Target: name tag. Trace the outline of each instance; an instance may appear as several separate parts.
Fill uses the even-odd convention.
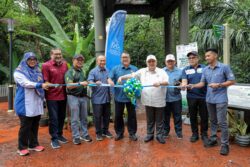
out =
[[[194,69],[190,69],[185,71],[187,75],[194,74],[195,74],[195,70]]]
[[[202,73],[202,68],[198,68],[197,71],[197,73]]]

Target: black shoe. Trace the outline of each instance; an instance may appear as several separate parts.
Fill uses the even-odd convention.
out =
[[[148,135],[144,138],[144,142],[148,142],[154,139],[154,137],[152,136],[148,136]]]
[[[111,139],[112,137],[113,139],[113,135],[108,131],[107,131],[101,135],[104,137],[106,137]]]
[[[59,140],[52,140],[51,143],[51,145],[53,149],[57,149],[61,147],[58,141]]]
[[[208,136],[206,135],[202,135],[201,138],[203,140],[208,140]]]
[[[209,144],[208,143],[209,140],[207,136],[202,136],[201,138],[203,142],[204,147],[205,147]]]
[[[123,139],[124,136],[122,135],[118,135],[115,137],[115,141],[117,141]]]
[[[223,155],[228,155],[229,153],[229,146],[227,145],[223,145],[225,146],[221,146],[220,154]]]
[[[66,138],[62,136],[58,136],[58,140],[59,142],[64,144],[69,142],[68,141]]]
[[[199,140],[199,136],[198,135],[194,135],[194,133],[190,138],[190,142],[195,142]]]
[[[88,135],[84,137],[80,137],[80,141],[81,140],[88,142],[92,142],[92,138]]]
[[[103,139],[102,135],[97,134],[96,137],[97,142],[98,141],[102,141]]]
[[[170,137],[169,133],[163,133],[163,135],[162,135],[164,139],[169,138]]]
[[[137,141],[137,136],[134,134],[130,134],[132,135],[129,135],[130,140],[135,141]]]
[[[78,145],[82,144],[81,143],[81,142],[80,138],[74,138],[73,140],[73,144]]]
[[[162,144],[165,144],[166,142],[163,137],[156,137],[157,141]]]
[[[211,147],[219,145],[218,144],[217,140],[213,140],[209,139],[206,146],[204,147]]]

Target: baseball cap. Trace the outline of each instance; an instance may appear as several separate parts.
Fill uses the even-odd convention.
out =
[[[148,55],[146,59],[147,63],[149,60],[155,60],[156,62],[156,57],[153,55]]]
[[[175,56],[173,54],[169,54],[167,55],[166,56],[166,60],[165,58],[166,61],[171,60],[175,61]]]
[[[188,57],[191,55],[198,56],[198,53],[196,51],[192,51],[188,53],[187,56]]]
[[[84,59],[83,55],[79,54],[75,54],[73,58],[74,59],[82,58],[84,61]]]

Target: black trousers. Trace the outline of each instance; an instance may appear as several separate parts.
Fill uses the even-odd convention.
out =
[[[198,126],[197,115],[199,113],[201,119],[200,126],[200,132],[201,136],[207,136],[208,126],[208,113],[206,105],[206,103],[205,99],[187,98],[189,111],[190,115],[191,128],[192,130],[193,135],[199,136],[198,130]]]
[[[166,105],[164,113],[164,135],[168,135],[170,131],[170,124],[171,112],[173,115],[174,121],[175,131],[177,135],[182,135],[182,114],[181,116],[182,108],[182,101],[180,100],[172,102],[166,102]]]
[[[162,137],[163,129],[163,115],[164,107],[159,107],[145,106],[146,111],[147,127],[147,135],[150,136],[154,136],[154,131],[156,125],[156,136],[158,137]]]
[[[51,140],[57,140],[58,138],[58,136],[62,136],[63,134],[63,130],[66,113],[66,100],[47,100],[48,111],[49,115],[49,132],[51,136]]]
[[[115,130],[117,135],[123,135],[124,131],[124,119],[123,121],[124,110],[125,106],[126,106],[128,117],[127,123],[128,131],[130,135],[136,134],[137,130],[137,123],[135,107],[131,102],[121,102],[115,101]]]
[[[110,115],[111,115],[110,103],[106,103],[102,104],[93,104],[94,123],[95,125],[96,130],[96,134],[101,135],[102,135],[102,134],[107,132],[109,128]]]
[[[33,117],[19,116],[20,122],[20,127],[18,135],[18,149],[21,150],[29,148],[33,148],[39,145],[38,140],[38,136],[39,122],[41,117],[40,115],[38,116]]]

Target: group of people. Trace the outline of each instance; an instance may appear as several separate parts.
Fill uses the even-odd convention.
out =
[[[191,52],[187,54],[190,65],[186,67],[182,70],[176,67],[176,60],[174,55],[170,54],[167,55],[165,61],[166,66],[163,68],[157,68],[157,58],[153,55],[146,56],[146,67],[140,69],[130,64],[130,54],[124,51],[121,56],[121,64],[114,67],[109,71],[106,67],[106,58],[103,54],[96,57],[97,66],[90,71],[87,77],[82,70],[85,58],[80,54],[73,55],[72,66],[68,69],[67,63],[63,58],[61,49],[55,48],[50,51],[51,59],[42,65],[42,70],[39,69],[37,58],[35,54],[31,52],[25,53],[23,59],[17,68],[14,73],[14,78],[17,85],[17,90],[15,100],[15,110],[20,120],[20,128],[18,136],[18,155],[28,155],[30,150],[39,151],[43,151],[44,147],[38,144],[38,130],[40,117],[43,113],[43,102],[45,97],[49,115],[49,132],[51,136],[51,147],[55,149],[61,147],[61,143],[67,143],[68,141],[63,135],[63,128],[66,115],[66,104],[69,108],[73,143],[79,145],[82,141],[91,142],[92,140],[88,132],[87,124],[87,101],[89,97],[87,93],[87,86],[92,85],[91,100],[93,108],[94,123],[97,141],[101,141],[104,137],[113,138],[109,130],[109,125],[111,113],[110,104],[113,93],[115,104],[115,110],[114,127],[116,135],[114,138],[116,142],[124,138],[125,125],[123,117],[126,106],[127,116],[127,126],[130,140],[135,141],[138,139],[137,132],[137,123],[135,106],[131,102],[124,92],[122,87],[116,87],[117,84],[124,84],[128,78],[136,78],[144,85],[151,85],[142,89],[141,96],[141,101],[144,106],[146,111],[147,133],[143,142],[149,142],[153,140],[155,135],[157,141],[164,145],[170,133],[170,120],[172,112],[174,123],[174,127],[177,139],[183,139],[182,128],[182,103],[181,90],[187,90],[187,98],[191,124],[192,135],[189,141],[194,142],[198,141],[200,134],[205,147],[211,147],[217,145],[217,127],[220,126],[221,130],[221,147],[220,154],[225,155],[229,153],[229,140],[227,120],[226,116],[227,110],[227,87],[234,84],[235,80],[234,76],[229,66],[223,64],[218,61],[218,52],[215,48],[206,50],[205,56],[208,66],[199,64],[199,56],[197,52]],[[211,137],[208,139],[208,118],[210,118],[211,128]],[[199,132],[197,117],[198,112],[201,119]],[[60,84],[56,87],[52,84]]]

